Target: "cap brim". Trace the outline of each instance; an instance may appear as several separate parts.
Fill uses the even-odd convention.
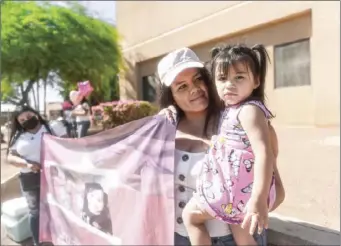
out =
[[[164,79],[163,84],[167,86],[170,86],[174,81],[178,74],[182,72],[184,70],[188,68],[203,68],[204,66],[205,65],[199,62],[188,62],[180,65],[173,69],[172,71],[168,72],[167,76]]]

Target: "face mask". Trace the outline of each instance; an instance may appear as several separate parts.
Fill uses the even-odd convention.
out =
[[[39,125],[39,119],[38,121],[37,117],[33,116],[29,119],[28,119],[22,123],[22,127],[27,130],[32,130],[37,127],[38,123]]]

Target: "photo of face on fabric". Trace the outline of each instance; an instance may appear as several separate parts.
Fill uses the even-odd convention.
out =
[[[67,179],[67,175],[65,175],[65,171],[60,168],[56,166],[50,166],[50,171],[52,179],[52,186],[50,190],[56,202],[61,205],[67,209],[71,209],[71,194],[67,191],[69,191],[68,187],[72,181]]]
[[[108,206],[108,196],[101,185],[101,184],[94,182],[90,183],[85,183],[84,196],[84,201],[83,205],[82,218],[85,222],[107,234],[112,234],[112,227],[111,218]]]
[[[65,208],[69,210],[78,216],[81,214],[82,206],[82,200],[84,185],[84,181],[82,181],[82,177],[77,173],[60,167],[55,166],[51,166],[50,171],[52,179],[52,187],[51,191],[53,192],[53,196],[57,203]]]

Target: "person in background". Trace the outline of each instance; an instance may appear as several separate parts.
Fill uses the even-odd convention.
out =
[[[68,137],[75,138],[77,137],[76,128],[75,118],[72,116],[73,104],[70,100],[65,100],[62,105],[61,117],[62,115],[64,122],[64,123],[67,129],[67,131]]]
[[[14,112],[11,124],[11,130],[7,152],[7,159],[8,163],[20,168],[21,168],[19,178],[22,192],[27,201],[29,210],[29,221],[31,232],[32,232],[34,245],[39,245],[39,211],[40,189],[41,151],[41,139],[44,133],[54,135],[61,137],[67,137],[66,129],[59,124],[49,125],[38,112],[27,106],[25,106],[18,109]]]
[[[83,98],[79,104],[76,104],[72,112],[72,116],[75,116],[77,128],[77,132],[78,138],[80,138],[86,136],[88,131],[90,127],[90,122],[91,110],[90,105],[87,100],[86,98]],[[71,92],[70,93],[70,98],[74,98],[76,96],[72,94],[78,93],[79,92],[73,91]]]

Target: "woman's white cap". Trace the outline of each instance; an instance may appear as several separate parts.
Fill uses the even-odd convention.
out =
[[[162,84],[169,86],[171,85],[178,74],[184,70],[188,68],[200,68],[204,67],[204,65],[197,56],[191,49],[187,48],[181,48],[170,53],[161,59],[161,60],[158,64],[157,71],[158,69],[158,75]]]

